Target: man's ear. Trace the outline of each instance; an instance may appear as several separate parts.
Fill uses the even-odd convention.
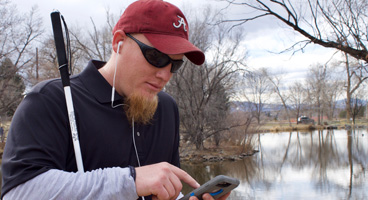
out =
[[[113,50],[115,53],[119,53],[118,50],[120,50],[123,44],[124,39],[125,41],[126,36],[124,32],[124,31],[119,30],[115,32],[113,36],[112,45]]]

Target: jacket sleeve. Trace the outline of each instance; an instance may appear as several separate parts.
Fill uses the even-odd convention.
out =
[[[72,172],[67,172],[55,169],[52,169],[39,175],[28,181],[15,187],[5,194],[3,200],[16,199],[20,200],[25,199],[37,199],[41,200],[52,199],[58,200],[67,199],[79,199],[83,200],[92,199],[109,199],[113,200],[115,199],[134,200],[138,198],[136,191],[135,183],[132,176],[131,177],[129,168],[121,168],[117,167],[111,168],[99,169],[84,173]]]
[[[51,169],[57,169],[65,171],[75,171],[73,170],[67,170],[69,161],[73,160],[74,156],[70,150],[73,149],[70,137],[69,130],[67,115],[63,118],[64,112],[61,105],[62,101],[54,101],[49,96],[38,93],[32,93],[27,95],[18,107],[13,117],[3,155],[2,166],[2,178],[3,182],[2,187],[2,195],[6,193],[11,189]]]

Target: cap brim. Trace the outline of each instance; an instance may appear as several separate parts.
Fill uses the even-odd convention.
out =
[[[197,65],[201,65],[203,64],[205,60],[205,56],[203,52],[198,48],[184,38],[176,36],[158,34],[144,33],[145,36],[155,48],[162,52],[166,54],[183,54],[192,62]]]

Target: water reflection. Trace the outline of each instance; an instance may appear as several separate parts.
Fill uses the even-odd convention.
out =
[[[368,199],[368,178],[367,174],[368,160],[368,139],[367,130],[325,130],[309,132],[274,133],[258,134],[258,147],[260,152],[251,157],[235,162],[208,163],[196,164],[182,163],[182,167],[202,183],[219,174],[223,174],[239,178],[241,182],[240,186],[233,192],[230,198],[235,200],[240,199]],[[190,192],[190,188],[184,186],[184,193]]]

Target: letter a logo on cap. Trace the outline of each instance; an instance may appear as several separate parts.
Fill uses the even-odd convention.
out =
[[[183,18],[178,15],[176,16],[180,19],[178,20],[179,24],[177,26],[174,21],[173,26],[176,28],[180,28],[183,24],[184,31],[186,32],[187,31],[186,26],[186,24],[184,18]]]

